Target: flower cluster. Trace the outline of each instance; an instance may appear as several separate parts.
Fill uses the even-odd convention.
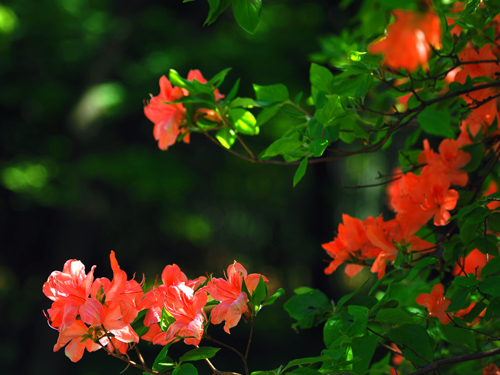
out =
[[[155,286],[145,294],[141,285],[135,280],[127,280],[127,275],[119,266],[113,251],[111,251],[110,259],[113,272],[113,279],[101,278],[93,280],[95,265],[87,275],[83,263],[77,260],[67,260],[62,271],[54,271],[43,286],[43,293],[54,302],[47,313],[51,326],[59,331],[59,337],[53,351],[59,350],[66,345],[65,353],[74,362],[81,359],[85,349],[91,352],[104,347],[109,353],[126,354],[129,348],[129,343],[139,343],[139,337],[131,325],[136,319],[140,311],[147,310],[142,324],[150,329],[141,338],[154,344],[163,345],[183,339],[187,345],[199,345],[209,320],[204,310],[210,295],[212,300],[220,302],[211,312],[211,323],[218,324],[225,320],[225,331],[229,334],[229,328],[235,327],[243,314],[249,310],[249,298],[261,280],[268,281],[265,277],[259,274],[248,275],[244,267],[235,261],[227,270],[228,280],[200,277],[190,281],[176,264],[166,266],[161,277],[163,284]],[[162,317],[167,314],[170,322],[165,322]],[[243,289],[245,283],[249,297]]]
[[[153,132],[155,138],[158,142],[158,145],[161,150],[167,150],[169,146],[173,145],[181,135],[183,142],[190,143],[190,136],[186,114],[186,109],[182,103],[175,102],[189,95],[189,91],[183,88],[173,86],[165,76],[160,77],[160,94],[151,98],[148,103],[144,108],[144,112],[148,119],[155,124]],[[204,117],[213,122],[220,122],[221,120],[214,110],[203,108],[198,108],[196,115]],[[188,81],[197,81],[203,84],[208,83],[199,70],[190,70],[187,77]],[[218,89],[214,89],[215,101],[217,101],[225,96],[220,94]]]
[[[386,35],[380,38],[369,46],[368,51],[373,54],[384,54],[383,64],[393,69],[406,69],[410,71],[415,71],[418,67],[422,66],[426,67],[430,56],[431,49],[431,45],[436,48],[441,48],[441,29],[439,17],[434,11],[430,10],[423,12],[418,12],[403,10],[395,10],[393,13],[395,20],[392,24],[388,26]]]
[[[65,264],[62,272],[54,271],[43,286],[43,293],[54,302],[48,312],[52,327],[58,329],[59,337],[54,349],[55,352],[67,344],[65,351],[66,355],[74,362],[80,360],[85,349],[89,351],[94,351],[108,345],[108,350],[117,350],[123,353],[127,351],[128,343],[138,342],[139,338],[130,325],[140,310],[139,305],[143,294],[141,286],[134,280],[128,280],[125,272],[121,270],[112,250],[110,257],[113,274],[113,279],[101,278],[94,280],[95,265],[87,275],[84,264],[77,260],[68,260]]]
[[[415,233],[432,218],[435,226],[441,226],[446,225],[450,215],[449,211],[455,208],[459,196],[457,190],[449,189],[451,185],[465,186],[469,180],[466,172],[460,169],[469,163],[471,156],[460,149],[457,141],[449,139],[444,139],[439,147],[439,153],[435,153],[430,147],[428,141],[424,140],[424,149],[418,158],[418,162],[424,167],[419,168],[418,173],[408,172],[388,185],[389,206],[396,214],[395,219],[385,222],[381,216],[375,218],[369,217],[363,222],[343,214],[343,224],[339,224],[338,235],[333,241],[322,245],[328,254],[334,259],[325,271],[329,275],[341,264],[346,261],[351,262],[346,268],[346,273],[350,276],[354,276],[362,267],[367,259],[375,258],[371,268],[372,272],[378,273],[379,278],[385,274],[386,261],[394,261],[400,250],[408,252],[424,252],[433,249],[434,245],[416,236]]]

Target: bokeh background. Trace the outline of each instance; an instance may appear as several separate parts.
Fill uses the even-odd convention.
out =
[[[381,153],[334,163],[310,165],[306,175],[297,187],[291,188],[295,167],[252,164],[232,156],[197,133],[192,136],[191,145],[177,144],[164,153],[158,149],[152,135],[153,124],[143,116],[143,101],[159,92],[158,79],[172,67],[185,76],[190,69],[200,69],[207,79],[228,66],[233,68],[220,90],[226,94],[237,78],[241,78],[239,96],[253,96],[252,85],[285,84],[293,97],[301,91],[309,95],[309,68],[311,60],[329,64],[328,50],[357,10],[359,1],[342,10],[335,1],[265,1],[260,25],[254,35],[247,34],[235,23],[231,10],[225,11],[214,25],[202,27],[209,8],[205,0],[184,3],[179,0],[16,0],[0,2],[0,145],[0,369],[1,374],[114,374],[124,370],[125,364],[100,352],[87,354],[75,365],[62,352],[52,353],[58,334],[49,328],[41,310],[49,308],[51,303],[42,293],[42,285],[53,270],[60,270],[67,259],[80,259],[88,268],[97,264],[96,277],[112,277],[108,256],[113,249],[123,270],[139,279],[153,280],[167,264],[176,263],[191,278],[210,273],[217,277],[236,259],[250,271],[265,274],[270,280],[270,293],[282,286],[288,293],[272,307],[264,309],[258,316],[250,363],[250,371],[273,369],[293,358],[318,355],[323,348],[320,328],[297,332],[290,328],[293,321],[281,307],[299,285],[319,288],[335,301],[369,276],[369,272],[348,281],[340,270],[330,277],[323,274],[327,257],[320,244],[331,241],[344,212],[362,219],[384,211],[383,188],[344,190],[340,186],[373,183],[378,172],[387,173],[394,164],[394,158]],[[257,154],[295,121],[281,115],[263,127],[260,137],[245,139]],[[250,327],[242,323],[227,336],[219,325],[209,328],[212,336],[243,350]],[[221,352],[213,361],[222,370],[243,372],[239,359],[229,352]],[[147,345],[143,352],[150,364],[160,348]],[[188,349],[181,343],[171,348],[174,357]],[[199,365],[201,373],[211,373],[203,363]],[[140,373],[131,367],[126,373]]]

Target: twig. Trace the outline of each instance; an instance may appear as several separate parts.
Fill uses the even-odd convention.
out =
[[[251,326],[250,331],[249,338],[245,354],[245,359],[248,359],[249,352],[252,338],[253,334],[254,324],[254,320],[255,318],[253,314],[251,316]]]
[[[205,332],[205,337],[206,339],[235,352],[242,360],[244,364],[245,370],[245,375],[249,375],[249,372],[246,358],[241,352],[234,348],[224,343],[217,341],[219,340],[214,339],[206,333]]]
[[[414,350],[410,347],[403,343],[399,344],[398,342],[398,346],[399,345],[404,349],[406,348],[413,352],[416,356],[424,360],[429,363],[431,363],[432,362],[425,358],[420,355]],[[388,341],[392,342],[394,342],[387,337],[386,337],[367,327],[366,329],[371,332],[380,337]]]
[[[375,187],[385,185],[392,182],[396,181],[402,178],[402,176],[396,178],[390,179],[384,182],[374,184],[364,185],[347,186],[342,184],[341,185],[342,188],[351,189],[358,189],[362,188]]]
[[[500,341],[500,338],[489,334],[472,328],[462,326],[456,323],[453,319],[449,314],[450,313],[446,313],[446,314],[456,327],[471,331],[487,336],[494,339],[494,341]]]
[[[468,355],[452,358],[440,360],[433,362],[426,366],[410,374],[411,375],[419,375],[428,373],[435,370],[439,367],[464,362],[476,360],[500,354],[500,348],[496,348],[498,349],[493,349],[482,352],[470,354]]]

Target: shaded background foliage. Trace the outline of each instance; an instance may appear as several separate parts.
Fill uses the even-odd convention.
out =
[[[296,188],[291,188],[294,168],[252,164],[228,154],[199,134],[194,134],[190,145],[177,144],[166,152],[159,151],[152,136],[153,125],[143,116],[142,101],[159,93],[158,78],[172,67],[185,76],[190,69],[200,69],[207,79],[228,66],[233,68],[220,92],[227,92],[237,78],[241,76],[240,96],[253,96],[252,83],[263,84],[286,83],[292,96],[309,87],[308,74],[311,58],[327,60],[319,51],[334,40],[317,36],[339,33],[353,15],[356,5],[341,11],[333,1],[265,1],[261,22],[254,36],[239,29],[230,12],[225,12],[215,24],[202,28],[209,7],[206,2],[82,0],[14,0],[0,4],[0,104],[2,109],[0,179],[0,319],[1,323],[0,360],[3,374],[42,373],[102,374],[120,372],[124,365],[100,352],[86,355],[76,366],[61,353],[51,353],[58,334],[48,328],[41,311],[50,305],[40,288],[52,270],[61,270],[66,259],[81,259],[88,269],[96,263],[96,277],[112,277],[108,254],[113,248],[123,269],[140,281],[144,273],[150,283],[166,264],[177,263],[191,279],[210,272],[219,277],[235,258],[250,270],[268,276],[270,293],[283,286],[290,298],[294,288],[304,285],[320,288],[335,300],[348,289],[340,272],[328,278],[323,272],[326,256],[319,244],[330,241],[343,212],[362,218],[384,211],[382,199],[383,187],[370,190],[341,190],[338,182],[349,184],[371,183],[377,171],[389,171],[384,154],[349,159],[344,163],[310,165],[306,176]],[[249,369],[254,370],[272,369],[294,357],[317,355],[321,349],[321,332],[313,330],[297,333],[290,329],[292,321],[280,306],[286,298],[259,314]],[[263,134],[247,142],[258,153],[286,129],[289,119],[282,115],[262,128]],[[241,324],[228,337],[219,326],[210,328],[211,335],[237,347],[244,347],[249,327]],[[227,360],[213,359],[221,369],[241,371],[238,359],[226,352]],[[149,347],[144,354],[152,360],[160,348]],[[186,349],[180,344],[179,353]]]

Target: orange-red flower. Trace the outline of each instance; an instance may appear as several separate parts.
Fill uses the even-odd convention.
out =
[[[171,324],[166,332],[161,332],[153,338],[153,344],[165,345],[170,342],[184,339],[184,342],[189,345],[198,345],[203,335],[204,329],[203,325],[206,320],[206,316],[203,309],[207,301],[207,295],[205,290],[201,289],[194,293],[192,289],[181,282],[180,284],[170,286],[166,298],[164,306],[167,312],[175,318],[175,322]]]
[[[453,272],[454,276],[460,275],[465,276],[463,273],[462,268],[465,272],[467,274],[471,273],[475,275],[479,280],[481,276],[481,271],[487,263],[487,256],[481,252],[477,249],[474,249],[466,256],[464,262],[463,267],[460,267],[458,264],[454,267]],[[490,254],[490,259],[493,258]],[[461,263],[462,261],[460,258],[459,260]]]
[[[486,132],[488,128],[499,115],[496,100],[491,100],[474,109],[464,122],[469,126],[470,132],[473,137],[480,131]],[[500,65],[496,63],[473,63],[463,65],[463,69],[456,75],[455,80],[460,83],[464,84],[468,76],[473,79],[481,76],[485,76],[496,79],[496,74],[500,73]],[[491,51],[491,45],[485,45],[477,51],[471,47],[466,47],[459,55],[460,61],[467,62],[473,62],[479,60],[497,60],[496,56]],[[465,101],[470,104],[479,103],[499,93],[497,89],[492,88],[488,89],[478,90],[462,96]]]
[[[482,369],[482,375],[500,375],[500,369],[494,364],[492,363]]]
[[[438,318],[442,324],[448,324],[451,320],[445,312],[452,301],[445,299],[444,292],[442,284],[436,284],[430,294],[425,294],[423,293],[418,296],[416,300],[417,304],[424,306],[429,310],[429,316]]]
[[[160,94],[150,99],[149,104],[145,106],[144,110],[145,116],[155,124],[153,132],[155,139],[159,141],[158,145],[161,150],[166,150],[176,142],[177,138],[181,132],[180,126],[185,119],[185,109],[183,105],[179,103],[173,103],[167,104],[167,102],[178,100],[184,96],[183,90],[178,87],[173,87],[168,79],[164,75],[160,79]],[[189,138],[184,137],[184,142],[189,143]]]
[[[54,352],[59,350],[67,344],[65,351],[66,356],[72,361],[75,362],[79,361],[82,357],[85,349],[90,352],[95,351],[101,348],[101,346],[90,339],[89,328],[80,320],[75,320],[72,324],[65,329],[59,336],[58,340],[54,348]]]
[[[395,260],[399,252],[396,243],[408,247],[410,251],[422,251],[427,249],[431,250],[434,245],[415,236],[411,225],[407,222],[402,222],[396,219],[385,222],[381,216],[366,226],[366,234],[374,247],[381,249],[372,266],[371,271],[378,274],[379,279],[384,276],[386,267],[386,262]]]
[[[468,174],[461,169],[469,163],[471,159],[471,155],[461,150],[459,144],[456,140],[448,139],[444,139],[439,146],[439,154],[436,154],[430,147],[427,138],[424,142],[424,149],[418,157],[418,162],[421,164],[428,164],[424,168],[423,174],[426,168],[430,169],[433,173],[442,172],[447,175],[453,185],[464,186],[468,183]]]
[[[214,278],[207,284],[207,290],[213,299],[220,302],[211,312],[211,323],[218,324],[225,320],[224,330],[229,334],[229,330],[237,325],[243,313],[247,311],[248,296],[242,290],[243,279],[244,280],[248,290],[251,294],[258,285],[261,275],[264,281],[269,281],[263,275],[257,274],[253,274],[247,275],[247,271],[242,265],[235,261],[227,270],[227,280],[220,278]]]
[[[423,13],[404,10],[395,10],[393,14],[395,18],[395,22],[388,26],[386,35],[375,42],[368,47],[368,51],[373,54],[384,53],[384,59],[383,63],[389,67],[395,69],[406,69],[414,72],[420,65],[426,67],[430,56],[431,49],[430,45],[440,49],[441,28],[438,15],[430,11]]]
[[[85,274],[85,267],[82,262],[73,259],[68,261],[64,264],[63,271],[54,271],[43,286],[43,291],[46,296],[53,301],[52,307],[48,311],[53,327],[57,328],[60,327],[64,328],[72,325],[77,316],[80,306],[84,304],[90,293],[94,277],[94,273],[95,265],[88,274]]]
[[[381,250],[373,246],[366,234],[365,225],[373,221],[374,217],[368,217],[363,223],[361,220],[348,216],[350,215],[342,214],[343,223],[339,224],[337,237],[331,242],[321,245],[333,259],[325,270],[325,274],[332,274],[343,262],[351,260],[351,257],[363,260],[376,257]],[[345,269],[346,274],[350,277],[355,276],[363,267],[362,265],[352,264],[348,264]]]

